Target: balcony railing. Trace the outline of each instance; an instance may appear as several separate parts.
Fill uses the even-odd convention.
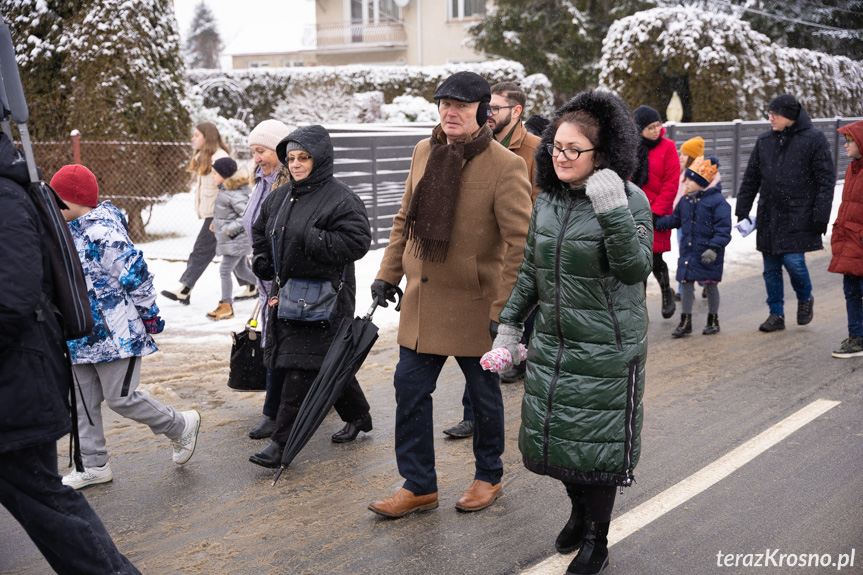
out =
[[[303,38],[303,46],[320,49],[329,48],[372,46],[385,46],[402,47],[406,45],[407,37],[404,27],[401,22],[388,21],[368,24],[349,22],[322,23],[306,27]]]

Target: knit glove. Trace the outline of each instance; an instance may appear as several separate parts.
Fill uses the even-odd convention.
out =
[[[500,348],[506,348],[511,356],[514,365],[520,364],[522,360],[519,351],[519,345],[521,342],[523,332],[523,328],[501,323],[498,327],[497,335],[494,340],[492,346],[493,350]]]
[[[624,183],[617,173],[610,169],[602,169],[597,171],[587,180],[586,187],[586,194],[591,201],[595,212],[598,214],[610,211],[618,207],[626,206],[628,202],[625,191]]]
[[[502,347],[493,349],[482,356],[480,360],[480,364],[483,369],[487,371],[493,371],[497,373],[502,373],[512,369],[513,363],[513,357],[507,348]],[[519,344],[519,363],[527,358],[527,349],[523,344]]]
[[[709,265],[716,261],[718,255],[716,251],[708,247],[703,253],[701,257],[702,262]]]
[[[158,334],[162,332],[165,326],[165,321],[158,315],[148,319],[142,319],[142,321],[148,334]]]

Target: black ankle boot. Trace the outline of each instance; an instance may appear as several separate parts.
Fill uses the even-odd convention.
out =
[[[676,306],[674,296],[674,291],[667,285],[662,287],[662,308],[661,313],[663,318],[667,319],[672,317],[676,310]]]
[[[674,329],[671,335],[676,338],[683,337],[692,333],[691,314],[681,314],[680,324]]]
[[[558,552],[562,554],[568,554],[580,547],[582,539],[586,533],[587,523],[585,509],[584,499],[580,496],[571,497],[572,501],[572,509],[570,517],[568,521],[556,539],[555,543],[555,547]]]
[[[702,333],[705,335],[712,335],[720,332],[720,328],[718,318],[718,314],[708,314],[707,324]]]
[[[366,413],[363,417],[354,421],[346,423],[342,430],[334,434],[331,438],[333,442],[340,443],[344,443],[354,441],[360,431],[367,432],[372,431],[372,419],[370,413]]]
[[[607,538],[610,522],[599,523],[594,521],[589,521],[587,531],[582,541],[581,549],[568,567],[566,573],[574,575],[599,575],[608,564],[608,542]]]
[[[275,425],[275,418],[270,418],[269,416],[263,415],[257,424],[250,429],[249,436],[252,439],[262,439],[270,437],[272,435]]]
[[[249,461],[258,465],[269,468],[278,468],[280,465],[282,456],[286,445],[273,440],[271,440],[267,446],[260,452],[250,456]]]

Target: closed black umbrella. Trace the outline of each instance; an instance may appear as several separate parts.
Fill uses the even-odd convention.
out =
[[[364,317],[344,318],[324,359],[320,370],[301,406],[291,429],[281,461],[281,466],[274,479],[273,486],[277,482],[282,472],[293,460],[314,434],[349,382],[359,370],[378,336],[378,327],[370,320],[379,302],[376,297]],[[400,311],[401,290],[396,288],[399,298],[395,310]]]

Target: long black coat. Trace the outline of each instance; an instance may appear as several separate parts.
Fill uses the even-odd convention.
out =
[[[277,151],[280,161],[285,162],[285,147],[289,141],[297,142],[312,155],[314,162],[312,171],[306,179],[286,184],[273,191],[262,206],[259,216],[253,226],[253,249],[258,273],[263,267],[270,271],[259,277],[266,280],[273,270],[272,233],[276,236],[280,278],[284,282],[290,277],[328,279],[337,287],[346,265],[346,279],[341,290],[334,320],[330,325],[289,323],[277,319],[277,306],[268,308],[267,334],[264,361],[269,368],[318,370],[342,318],[354,315],[356,287],[354,263],[367,253],[371,242],[370,226],[363,202],[348,186],[333,177],[333,146],[329,134],[322,126],[306,126],[296,130],[278,144]],[[284,201],[290,193],[293,200]],[[274,281],[273,292],[279,289]]]
[[[54,315],[40,304],[41,294],[51,295],[53,289],[43,230],[34,206],[23,187],[28,185],[29,179],[23,158],[15,156],[12,144],[4,134],[0,134],[0,255],[0,283],[3,287],[3,296],[0,300],[0,452],[8,452],[57,440],[71,431],[71,421],[66,400],[70,387],[71,371],[65,358],[66,348],[61,328]]]
[[[821,229],[829,222],[836,179],[833,160],[829,145],[823,133],[814,128],[805,110],[801,109],[800,116],[794,125],[780,132],[768,131],[759,136],[748,163],[738,195],[735,213],[738,218],[748,217],[756,195],[760,193],[756,221],[756,246],[759,251],[771,254],[800,253],[822,249]]]

